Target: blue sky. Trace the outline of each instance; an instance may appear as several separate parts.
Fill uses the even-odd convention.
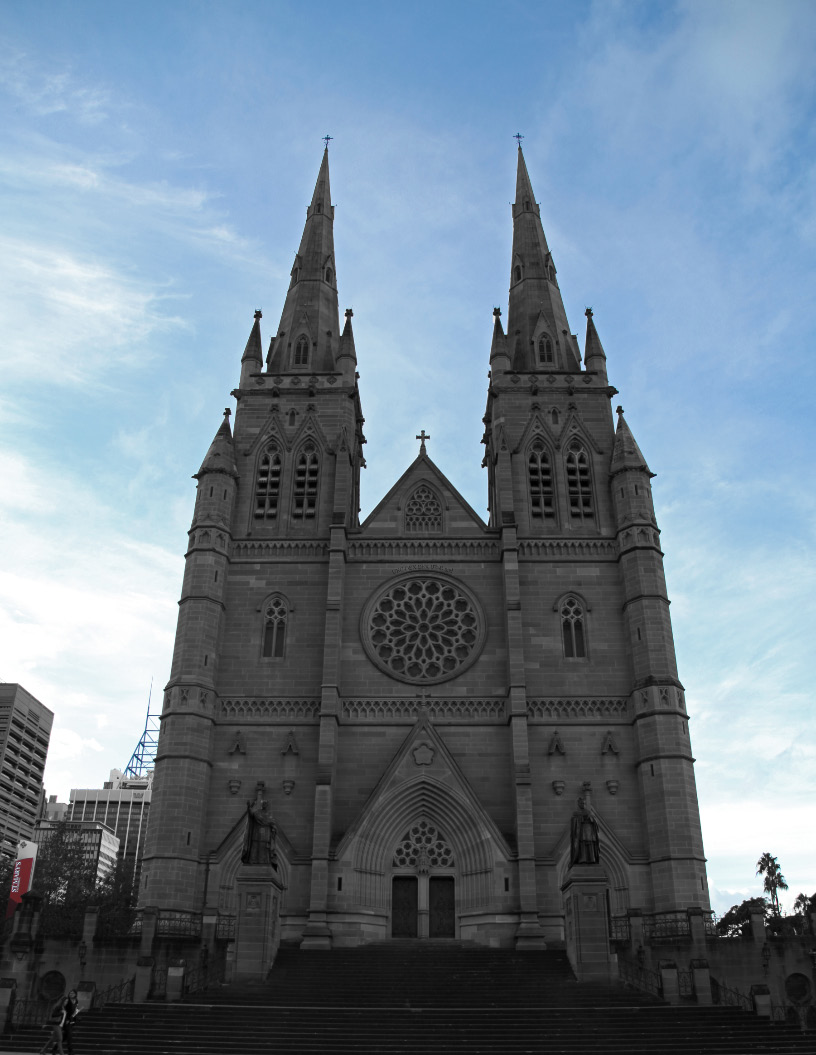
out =
[[[719,910],[759,890],[754,863],[765,850],[777,855],[794,895],[816,892],[816,721],[814,705],[814,449],[816,184],[816,8],[806,0],[661,3],[463,3],[116,2],[4,0],[0,4],[0,465],[3,558],[0,568],[0,678],[20,682],[58,714],[45,781],[64,800],[72,786],[95,786],[126,762],[141,732],[151,677],[159,691],[168,674],[195,472],[228,404],[255,307],[263,308],[265,338],[277,321],[322,150],[321,136],[330,134],[340,308],[352,306],[368,442],[362,512],[368,512],[415,456],[418,429],[431,433],[431,456],[479,512],[486,508],[480,442],[493,305],[507,306],[516,130],[525,134],[524,149],[573,330],[582,335],[584,306],[592,305],[619,401],[652,469],[682,681],[686,685],[711,886]]]

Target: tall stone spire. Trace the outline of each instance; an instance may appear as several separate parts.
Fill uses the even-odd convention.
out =
[[[276,373],[317,373],[334,371],[339,348],[340,331],[333,235],[334,207],[331,203],[328,152],[326,147],[309,207],[299,249],[292,268],[290,284],[277,332],[271,343],[267,361],[269,371]]]
[[[580,369],[580,363],[557,283],[554,263],[542,226],[539,206],[536,202],[522,151],[519,144],[516,195],[516,199],[512,206],[513,224],[513,241],[507,334],[507,343],[513,369],[517,371],[552,370],[571,371]]]

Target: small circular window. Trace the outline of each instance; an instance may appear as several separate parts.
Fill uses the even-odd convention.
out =
[[[442,577],[417,575],[403,577],[376,592],[364,608],[361,624],[361,637],[368,656],[384,672],[402,681],[428,684],[443,681],[460,674],[472,664],[479,655],[484,641],[485,623],[481,608],[476,599],[464,585]]]

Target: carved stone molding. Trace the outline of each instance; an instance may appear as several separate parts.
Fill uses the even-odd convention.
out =
[[[528,700],[527,707],[529,720],[546,722],[571,719],[578,720],[595,720],[626,719],[628,711],[628,698],[545,698]]]
[[[300,721],[315,722],[319,719],[320,705],[320,698],[302,699],[279,699],[236,697],[229,697],[220,699],[220,716],[229,719],[256,721]]]
[[[616,559],[618,554],[616,543],[610,540],[596,539],[527,539],[519,541],[519,559],[537,559],[541,558],[554,559]]]
[[[296,541],[268,540],[242,540],[233,543],[232,554],[232,560],[249,559],[328,559],[328,543],[321,541]]]
[[[388,699],[367,698],[345,699],[342,706],[343,719],[350,721],[414,721],[422,710],[434,721],[457,722],[480,721],[499,722],[504,720],[505,708],[505,697],[492,698],[412,699],[408,698]]]
[[[348,554],[350,560],[393,560],[410,561],[425,560],[436,561],[460,558],[477,560],[490,559],[498,559],[499,553],[498,543],[490,540],[472,539],[449,540],[437,539],[395,540],[386,539],[349,541]]]

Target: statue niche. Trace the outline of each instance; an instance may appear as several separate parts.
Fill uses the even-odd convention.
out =
[[[264,784],[259,782],[255,801],[247,803],[246,825],[241,860],[244,865],[269,865],[277,872],[277,862],[276,843],[277,829],[269,809],[268,801],[264,799]]]
[[[570,830],[570,867],[577,864],[598,864],[600,857],[598,824],[591,805],[585,797],[581,796],[577,799],[578,809],[572,814]]]

